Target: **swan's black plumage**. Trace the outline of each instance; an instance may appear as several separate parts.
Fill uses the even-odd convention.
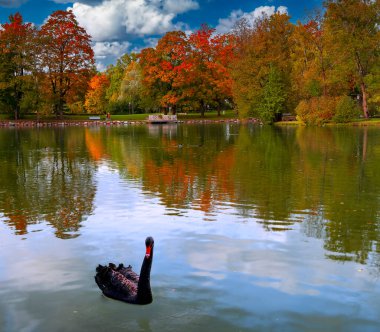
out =
[[[153,253],[154,241],[152,237],[147,237],[145,242],[146,246],[146,251],[139,275],[133,271],[131,266],[125,267],[121,263],[117,268],[115,264],[111,263],[107,266],[99,265],[96,270],[95,280],[98,286],[102,291],[104,295],[111,298],[129,303],[138,304],[150,304],[153,300],[150,283],[150,274],[153,257]]]

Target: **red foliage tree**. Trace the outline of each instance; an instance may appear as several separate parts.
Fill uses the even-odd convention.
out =
[[[187,95],[195,101],[195,105],[201,112],[203,117],[208,105],[216,106],[220,115],[220,107],[226,99],[232,99],[232,94],[231,90],[232,84],[232,79],[229,70],[229,63],[234,59],[234,48],[235,40],[232,35],[214,35],[215,30],[205,25],[189,36],[189,42],[191,51],[188,57],[189,61],[189,65],[180,72],[186,78],[188,90]]]
[[[94,53],[91,47],[91,38],[84,29],[80,27],[74,15],[71,11],[55,11],[49,18],[45,24],[41,27],[40,34],[43,46],[41,50],[41,63],[43,72],[45,72],[48,78],[50,89],[49,93],[54,106],[54,111],[56,115],[62,117],[65,99],[69,92],[77,87],[81,86],[88,81],[94,69]]]

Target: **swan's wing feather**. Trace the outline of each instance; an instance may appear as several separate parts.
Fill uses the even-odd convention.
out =
[[[125,277],[120,273],[112,270],[111,275],[110,282],[113,287],[112,288],[121,292],[127,295],[136,295],[137,293],[137,285],[133,282],[127,278]]]
[[[139,275],[135,272],[132,270],[132,266],[130,264],[128,267],[124,267],[123,263],[122,265],[121,263],[116,270],[116,271],[120,273],[126,278],[137,284],[139,280]]]
[[[114,298],[124,300],[127,298],[136,296],[137,292],[137,284],[125,277],[120,273],[114,270],[108,266],[103,266],[99,265],[97,269],[97,273],[95,277],[95,281],[104,294],[105,295]]]

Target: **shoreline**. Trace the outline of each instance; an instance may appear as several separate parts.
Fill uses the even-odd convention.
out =
[[[104,126],[115,126],[138,125],[145,125],[156,126],[180,124],[202,124],[225,123],[236,123],[240,124],[251,123],[259,125],[263,125],[261,121],[255,118],[242,119],[234,118],[212,119],[201,119],[182,119],[178,120],[174,123],[152,123],[147,120],[72,120],[68,119],[60,120],[27,120],[23,119],[17,120],[0,120],[0,128],[33,128],[56,127],[66,127],[81,126],[85,127]],[[369,121],[367,120],[344,123],[327,123],[322,126],[340,126],[373,127],[380,126],[380,119],[377,121]],[[306,126],[298,121],[281,121],[273,124],[275,126]]]
[[[0,128],[30,128],[53,127],[82,126],[86,127],[99,126],[114,126],[137,125],[144,125],[159,126],[164,124],[158,124],[151,123],[147,120],[39,120],[41,121],[33,120],[0,120]],[[261,124],[260,120],[253,118],[247,119],[199,119],[179,120],[175,123],[167,123],[163,125],[184,124],[193,124],[216,123],[252,123]]]

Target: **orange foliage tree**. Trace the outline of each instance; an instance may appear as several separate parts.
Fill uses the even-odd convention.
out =
[[[156,48],[143,49],[139,57],[142,70],[143,80],[143,84],[148,88],[146,91],[153,95],[153,99],[157,100],[158,104],[166,110],[170,107],[175,112],[176,107],[180,105],[183,98],[181,88],[177,80],[178,68],[185,65],[186,61],[186,55],[188,52],[188,47],[187,38],[184,32],[178,31],[173,31],[165,34],[158,42]]]
[[[109,81],[105,73],[94,75],[91,79],[89,83],[89,88],[86,94],[85,103],[85,107],[88,113],[96,114],[100,114],[105,112],[106,102],[106,92],[109,85]]]
[[[214,35],[214,29],[204,26],[199,30],[187,37],[183,32],[178,31],[170,32],[160,39],[156,48],[144,49],[140,55],[140,62],[142,69],[143,83],[150,88],[146,90],[154,94],[161,107],[170,108],[175,112],[177,107],[186,107],[200,110],[203,116],[208,105],[216,106],[218,111],[227,98],[231,101],[232,95],[231,89],[232,79],[229,72],[228,64],[233,58],[234,39],[232,35]]]

